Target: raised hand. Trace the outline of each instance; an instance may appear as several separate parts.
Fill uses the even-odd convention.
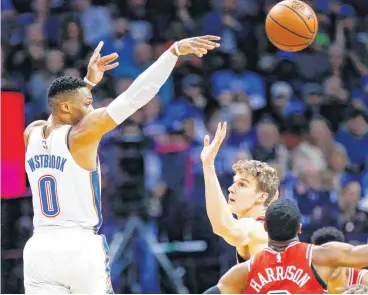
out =
[[[214,165],[214,161],[220,147],[226,135],[227,124],[226,122],[222,124],[220,123],[219,122],[215,136],[212,142],[210,144],[210,139],[208,135],[207,134],[204,138],[204,145],[203,149],[201,153],[201,158],[203,165]]]
[[[207,54],[208,50],[212,50],[219,47],[221,45],[218,43],[214,41],[219,41],[221,38],[217,36],[207,35],[206,36],[202,36],[184,39],[177,42],[178,49],[180,53],[180,55],[195,54],[200,57],[204,56],[203,55]],[[172,52],[176,52],[173,50],[174,46],[174,45],[172,47]]]
[[[118,54],[117,53],[113,53],[105,56],[101,56],[100,52],[105,42],[101,41],[100,41],[93,54],[90,59],[88,66],[87,79],[92,82],[96,84],[100,82],[102,79],[105,71],[107,71],[117,67],[119,64],[118,62],[112,63],[113,62],[118,58]]]

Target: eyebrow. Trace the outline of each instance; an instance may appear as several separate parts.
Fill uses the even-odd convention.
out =
[[[239,178],[238,180],[243,181],[249,183],[251,182],[245,178]],[[235,177],[233,178],[234,182],[236,181]]]

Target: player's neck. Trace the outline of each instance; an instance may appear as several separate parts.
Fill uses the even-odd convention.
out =
[[[257,206],[254,206],[246,212],[243,214],[237,214],[238,219],[245,218],[250,218],[257,219],[257,218],[262,216],[263,218],[265,215],[265,210],[264,206],[260,205],[255,205]]]
[[[48,126],[49,128],[54,129],[58,128],[63,125],[65,125],[68,123],[63,122],[63,120],[58,117],[54,115],[52,115],[51,118],[52,119],[47,122],[49,123]]]
[[[269,238],[268,245],[271,248],[277,251],[277,252],[281,252],[284,251],[287,246],[294,242],[299,241],[298,237],[296,237],[290,240],[281,242],[277,241],[275,241]]]

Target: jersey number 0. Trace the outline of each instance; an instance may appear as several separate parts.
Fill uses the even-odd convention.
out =
[[[42,213],[47,217],[53,217],[57,216],[60,212],[59,207],[57,189],[57,184],[56,180],[53,176],[49,175],[44,175],[46,176],[42,176],[39,180],[39,193],[40,197],[41,209]]]

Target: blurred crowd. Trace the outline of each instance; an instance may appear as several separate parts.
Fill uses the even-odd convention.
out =
[[[205,134],[213,135],[219,121],[228,121],[228,134],[216,160],[216,170],[225,194],[232,181],[232,164],[239,159],[254,159],[268,162],[278,170],[281,179],[280,196],[295,199],[303,215],[303,240],[308,241],[312,232],[322,226],[335,226],[343,230],[350,241],[366,242],[368,237],[368,7],[365,0],[323,0],[307,1],[316,11],[319,22],[319,31],[313,45],[299,53],[278,51],[268,40],[264,28],[265,15],[277,1],[273,0],[94,0],[2,0],[1,81],[2,89],[19,90],[26,97],[26,123],[39,119],[46,119],[50,112],[46,97],[47,89],[52,80],[62,75],[84,77],[91,52],[100,40],[104,41],[103,54],[118,52],[120,66],[105,75],[103,80],[93,91],[95,108],[105,106],[113,99],[128,88],[132,81],[175,41],[188,37],[205,34],[222,36],[220,48],[201,59],[195,56],[181,57],[172,75],[152,101],[133,115],[121,126],[104,138],[99,151],[102,166],[103,206],[106,231],[120,220],[134,213],[145,219],[153,219],[157,222],[159,239],[163,241],[202,239],[208,241],[213,253],[231,253],[224,259],[230,261],[234,253],[225,251],[226,245],[216,239],[209,224],[205,210],[204,187],[200,154]],[[22,213],[29,218],[18,220],[18,229],[32,231],[31,210],[24,207]]]

